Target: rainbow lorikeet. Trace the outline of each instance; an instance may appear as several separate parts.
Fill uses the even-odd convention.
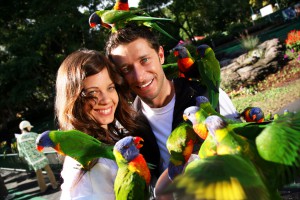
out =
[[[268,191],[258,172],[253,164],[248,160],[239,155],[230,155],[217,155],[193,161],[188,164],[183,174],[176,177],[172,183],[165,189],[164,193],[174,193],[175,191],[177,199],[196,200],[210,199],[219,200],[242,200],[246,199],[251,200],[255,200],[270,199]]]
[[[90,27],[93,28],[97,26],[98,25],[102,26],[112,31],[112,32],[116,32],[117,30],[125,27],[127,23],[132,22],[134,22],[139,25],[143,25],[156,30],[160,32],[173,39],[175,39],[160,27],[155,21],[169,21],[172,19],[164,18],[152,17],[150,16],[145,12],[139,9],[135,9],[133,10],[100,10],[95,12],[90,16],[89,21]]]
[[[215,54],[212,48],[207,45],[204,44],[197,47],[197,52],[198,54],[200,59],[197,60],[198,65],[198,69],[204,84],[207,86],[208,90],[208,96],[211,104],[214,109],[216,109],[218,105],[219,99],[219,89],[221,81],[221,73],[219,61],[216,59]]]
[[[299,152],[300,148],[300,112],[299,114],[284,116],[279,119],[265,125],[260,134],[253,140],[242,136],[235,133],[235,131],[229,127],[228,123],[218,116],[210,116],[205,120],[205,124],[209,132],[210,140],[205,140],[198,154],[204,158],[212,155],[226,155],[228,154],[239,155],[248,159],[253,163],[259,173],[267,188],[271,199],[280,199],[280,195],[278,194],[278,190],[285,185],[291,183],[298,174],[299,176],[300,158]]]
[[[166,146],[170,154],[170,158],[168,168],[168,174],[170,179],[173,180],[176,176],[182,172],[185,164],[186,164],[194,150],[194,144],[199,143],[199,139],[192,127],[190,123],[183,122],[174,129],[169,136],[166,143]]]
[[[83,170],[89,170],[89,163],[93,160],[100,157],[106,158],[110,159],[115,160],[113,153],[113,146],[105,144],[101,142],[95,138],[87,134],[77,130],[59,131],[52,130],[54,131],[45,131],[38,137],[36,141],[37,148],[40,152],[44,147],[51,147],[55,149],[60,154],[69,156],[78,161],[82,166]]]
[[[257,107],[248,107],[244,109],[240,114],[241,117],[247,122],[263,122],[264,120],[264,113],[261,108]]]
[[[149,187],[151,177],[149,169],[145,160],[143,156],[139,152],[139,148],[141,148],[143,139],[139,137],[128,136],[118,141],[115,145],[113,152],[115,156],[117,164],[119,168],[117,174],[114,185],[114,189],[117,200],[141,200],[149,198]]]

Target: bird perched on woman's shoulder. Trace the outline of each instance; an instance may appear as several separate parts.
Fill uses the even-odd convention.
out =
[[[78,161],[82,166],[83,170],[89,170],[89,163],[95,159],[100,157],[115,160],[113,153],[113,146],[101,142],[95,138],[87,134],[77,130],[58,131],[52,130],[54,131],[45,131],[38,137],[36,141],[37,148],[40,152],[44,147],[51,147],[56,150],[60,154],[69,156]]]
[[[139,137],[128,136],[118,141],[115,145],[113,152],[115,156],[117,164],[119,168],[117,174],[114,185],[114,189],[117,200],[141,200],[149,198],[149,186],[151,177],[149,169],[145,160],[143,156],[139,153],[139,149],[142,147],[142,143],[143,139]]]

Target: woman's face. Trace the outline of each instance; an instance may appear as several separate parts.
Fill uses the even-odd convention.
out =
[[[83,85],[84,89],[81,95],[85,100],[84,109],[85,113],[90,114],[103,128],[107,129],[109,123],[113,122],[114,118],[115,111],[118,104],[119,98],[116,90],[115,85],[109,76],[108,72],[106,68],[96,74],[91,76],[86,77],[83,81]]]

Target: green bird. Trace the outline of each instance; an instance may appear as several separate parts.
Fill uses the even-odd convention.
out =
[[[170,158],[168,168],[168,174],[170,179],[173,180],[176,176],[182,172],[185,165],[189,159],[194,150],[194,148],[195,144],[200,143],[200,139],[199,138],[194,131],[190,123],[183,122],[174,129],[169,136],[166,143],[166,146],[170,154]]]
[[[195,160],[188,164],[184,173],[176,177],[172,183],[165,189],[164,193],[176,193],[176,198],[184,200],[208,200],[212,199],[217,200],[242,200],[246,199],[251,200],[265,200],[270,199],[268,191],[258,172],[253,164],[248,160],[238,155],[220,155],[216,156],[211,156],[203,159]]]
[[[265,127],[257,137],[253,141],[235,133],[233,129],[229,128],[228,123],[218,116],[210,116],[204,121],[211,137],[210,139],[204,141],[199,152],[199,156],[204,158],[208,156],[233,154],[234,155],[239,155],[248,159],[253,163],[259,173],[267,188],[271,197],[270,199],[281,199],[278,190],[285,185],[291,183],[300,172],[299,168],[300,164],[299,160],[300,140],[300,114],[296,115],[283,117],[281,119],[265,125]]]
[[[120,140],[115,144],[113,152],[115,156],[118,167],[118,170],[114,185],[114,189],[116,197],[116,200],[141,200],[149,198],[149,186],[151,177],[149,169],[145,160],[143,156],[139,152],[139,150],[142,146],[141,142],[144,140],[142,138],[138,137],[127,136]]]
[[[198,69],[201,75],[201,77],[205,85],[207,86],[208,90],[208,94],[210,102],[213,108],[216,109],[218,105],[219,99],[219,89],[221,81],[221,73],[219,61],[216,59],[215,54],[211,47],[207,45],[204,44],[197,47],[197,52],[200,58],[201,59],[197,59],[198,67]]]
[[[112,32],[116,32],[119,29],[123,28],[130,22],[134,22],[138,24],[139,25],[143,25],[156,30],[175,40],[172,36],[162,29],[155,21],[171,21],[171,19],[165,18],[152,17],[150,16],[145,12],[139,9],[134,9],[136,10],[100,10],[93,13],[89,18],[89,24],[92,29],[98,25],[102,26],[112,31]]]
[[[100,157],[115,160],[113,153],[113,146],[102,143],[95,138],[87,134],[77,130],[58,131],[52,130],[54,131],[46,131],[41,134],[36,141],[37,148],[40,152],[44,147],[51,147],[55,149],[60,154],[69,156],[78,161],[82,166],[83,170],[89,170],[89,163],[95,159]]]
[[[187,108],[186,108],[183,113],[183,119],[186,121],[190,121],[192,124],[194,132],[197,133],[198,136],[204,140],[207,138],[208,132],[208,131],[204,123],[206,119],[209,115],[206,111],[201,108],[197,106],[191,106]]]

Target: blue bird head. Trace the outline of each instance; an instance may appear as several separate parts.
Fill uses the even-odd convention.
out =
[[[142,141],[143,140],[139,137],[137,137],[127,136],[117,142],[114,147],[114,151],[116,151],[120,153],[127,162],[129,162],[139,155],[139,149],[141,146],[140,141]]]
[[[198,54],[202,59],[205,55],[206,49],[207,49],[211,47],[205,44],[201,44],[203,45],[199,45],[197,48],[197,52]]]
[[[256,121],[260,121],[264,119],[264,114],[262,110],[260,110],[262,109],[258,107],[255,107],[251,108],[251,109],[249,113],[250,118]]]
[[[37,150],[42,151],[44,147],[50,147],[54,148],[55,146],[55,145],[51,139],[50,139],[49,135],[50,131],[46,131],[44,132],[37,137],[36,142]]]

